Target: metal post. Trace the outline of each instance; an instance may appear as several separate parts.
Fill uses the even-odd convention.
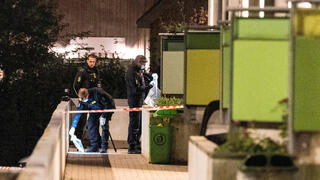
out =
[[[227,8],[227,11],[232,11],[230,12],[237,11],[245,11],[260,12],[258,11],[267,12],[282,12],[289,13],[290,11],[290,9],[289,8],[285,8],[269,7],[262,8],[258,7],[242,8],[238,8],[230,7],[232,8]]]
[[[185,27],[184,34],[184,48],[185,46],[184,51],[184,98],[183,96],[184,100],[183,100],[185,108],[187,108],[188,110],[186,99],[187,101],[187,92],[186,94],[187,90],[186,92],[187,82],[187,36],[189,28],[187,27]]]
[[[295,42],[294,35],[294,13],[295,13],[294,9],[295,5],[293,3],[293,5],[290,12],[290,28],[289,43],[290,41],[289,48],[290,48],[289,52],[289,89],[288,108],[288,120],[287,124],[288,128],[287,127],[288,139],[288,150],[289,154],[293,155],[295,154],[295,150],[294,145],[295,147],[295,141],[293,129],[293,105],[294,97],[293,99],[294,89],[294,40]]]
[[[229,126],[229,132],[231,131],[232,127],[232,106],[233,100],[232,102],[233,96],[233,61],[233,51],[234,27],[234,13],[235,12],[231,11],[231,17],[230,34],[231,32],[230,41],[230,87],[229,104],[228,117],[227,122]]]
[[[223,123],[224,122],[223,107],[223,31],[224,27],[222,23],[221,25],[220,28],[220,109],[219,107],[220,115],[220,119]]]
[[[307,2],[316,4],[320,3],[320,0],[293,0],[290,2],[295,3]],[[294,8],[294,6],[291,7]]]
[[[116,148],[113,140],[109,129],[108,130],[109,136],[112,143],[113,147],[115,151],[116,153],[117,151],[117,149]]]
[[[208,26],[213,26],[214,24],[214,17],[215,19],[214,14],[214,7],[215,9],[214,4],[214,0],[208,0]]]
[[[69,130],[70,126],[69,128],[70,122],[70,115],[69,113],[71,104],[69,100],[67,108],[64,113],[65,113],[66,119],[66,124],[65,128],[66,127],[65,131],[66,135],[66,153],[69,152]]]

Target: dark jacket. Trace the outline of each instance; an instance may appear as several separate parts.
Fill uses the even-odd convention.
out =
[[[77,110],[95,110],[112,109],[116,109],[115,104],[112,96],[106,92],[101,88],[93,88],[89,89],[89,97],[87,102],[85,102],[79,101],[79,106],[78,104]],[[74,116],[71,127],[76,127],[79,121],[81,115],[82,114],[78,113]],[[106,120],[111,120],[111,118],[114,112],[106,112],[101,114],[102,117],[106,118]]]
[[[92,88],[88,90],[89,92],[89,98],[94,99],[101,107],[101,109],[115,109],[115,103],[113,97],[108,93],[101,88]],[[102,114],[102,117],[104,117],[108,120],[111,120],[111,117],[114,112],[107,112]]]
[[[98,87],[98,84],[100,84],[99,73],[96,67],[90,68],[86,63],[84,66],[79,68],[74,80],[73,85],[73,89],[77,95],[80,88],[84,88],[89,89],[94,87]]]
[[[149,92],[149,90],[153,87],[150,85],[148,84],[151,84],[149,83],[153,80],[152,73],[150,72],[148,73],[144,72],[143,74],[146,86],[147,85],[149,85],[146,87],[145,94],[147,96]]]
[[[143,74],[143,72],[140,68],[139,66],[138,66],[134,63],[133,63],[129,65],[127,72],[125,76],[126,85],[127,89],[127,97],[130,98],[142,99],[145,97],[145,93],[148,88],[150,88],[150,86],[146,85]]]

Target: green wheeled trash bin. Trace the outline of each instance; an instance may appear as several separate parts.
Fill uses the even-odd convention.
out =
[[[153,114],[153,118],[154,117],[160,118],[162,122],[156,125],[150,125],[149,130],[150,139],[149,140],[149,148],[150,162],[153,163],[170,163],[171,157],[171,149],[172,143],[173,129],[170,125],[170,119],[176,116],[178,114],[177,113],[176,109],[170,109],[166,110],[158,110]]]
[[[149,129],[150,139],[149,149],[150,157],[150,162],[153,163],[170,163],[171,152],[172,140],[172,127],[168,126],[162,126],[150,125]]]

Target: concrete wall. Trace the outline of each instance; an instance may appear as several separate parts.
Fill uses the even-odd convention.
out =
[[[188,174],[189,180],[199,180],[197,179],[206,180],[213,179],[212,169],[212,160],[208,155],[203,149],[199,148],[199,145],[204,144],[202,147],[206,148],[208,152],[213,152],[213,149],[218,146],[211,142],[211,144],[205,137],[201,136],[192,136],[194,137],[190,137],[188,155],[188,160],[189,158],[188,165]]]
[[[185,121],[190,122],[199,123],[199,125],[202,121],[203,116],[205,109],[205,107],[187,107],[187,105],[184,109],[184,115]]]
[[[188,122],[184,120],[183,116],[181,116],[172,120],[171,121],[171,125],[173,128],[172,150],[171,159],[172,163],[186,163],[188,160],[188,141],[190,136],[196,135],[200,134],[200,124],[198,123],[192,122]],[[142,147],[142,154],[149,162],[149,128],[151,113],[153,113],[154,112],[144,111],[142,113],[142,135],[141,139]]]
[[[3,180],[12,180],[16,179],[16,178],[18,175],[18,173],[8,172],[0,172],[0,179]]]
[[[143,110],[142,113],[142,127],[141,144],[141,153],[148,161],[150,160],[149,155],[149,129],[150,117],[151,115],[149,111]]]
[[[69,102],[61,102],[56,109],[53,114],[49,123],[42,136],[35,147],[30,157],[26,161],[27,165],[21,172],[17,179],[20,180],[58,180],[63,179],[65,168],[66,158],[66,154],[68,147],[66,143],[68,140],[67,129],[68,116],[65,112],[69,109]]]
[[[188,166],[188,170],[189,180],[235,180],[237,171],[246,155],[236,154],[215,154],[214,149],[218,146],[207,139],[203,136],[191,136],[189,142],[189,146],[188,159],[189,157]]]
[[[171,121],[171,125],[173,126],[173,137],[172,154],[171,158],[172,162],[177,163],[187,163],[188,161],[188,144],[190,136],[195,136],[200,134],[200,128],[201,128],[199,123],[187,122],[182,118],[176,118]]]
[[[110,129],[109,129],[113,139],[115,141],[117,148],[126,148],[128,147],[127,142],[128,131],[129,117],[129,112],[125,111],[120,111],[122,112],[115,112],[112,117],[112,119],[110,123]],[[121,109],[125,107],[128,107],[127,100],[128,99],[115,99],[115,104],[117,109]],[[111,145],[111,143],[108,144]]]
[[[320,141],[320,133],[318,132],[300,132],[295,134],[295,138],[296,164],[297,165],[299,169],[298,174],[298,179],[301,180],[316,180],[320,178],[320,145],[319,147]]]

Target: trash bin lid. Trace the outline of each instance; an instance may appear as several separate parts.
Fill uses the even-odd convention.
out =
[[[173,117],[177,115],[177,110],[175,109],[169,109],[165,110],[158,110],[152,115],[155,117]]]

